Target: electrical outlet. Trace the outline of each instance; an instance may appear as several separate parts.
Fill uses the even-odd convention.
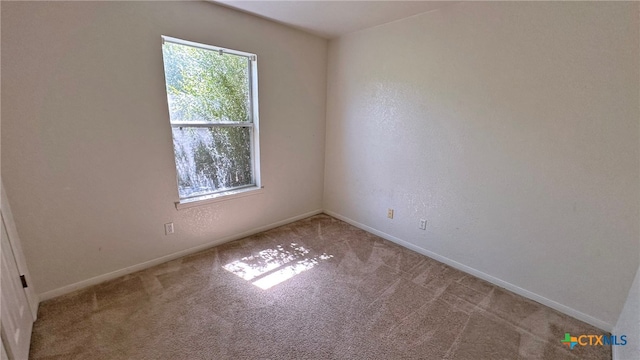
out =
[[[175,230],[174,228],[174,224],[172,223],[167,223],[164,225],[165,229],[165,235],[167,235],[174,234]]]
[[[427,220],[423,219],[420,219],[420,223],[419,228],[422,230],[426,230]]]
[[[394,210],[390,208],[389,207],[387,216],[389,219],[393,219],[394,215]]]

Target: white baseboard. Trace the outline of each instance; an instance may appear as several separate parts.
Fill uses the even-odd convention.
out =
[[[612,332],[614,326],[609,323],[552,300],[480,271],[448,258],[430,251],[388,234],[375,229],[332,211],[324,210],[324,213],[348,223],[359,228],[429,257],[462,271],[477,277],[522,296],[535,301],[591,325],[608,332]]]
[[[214,240],[210,242],[194,247],[180,251],[138,264],[81,281],[39,294],[39,300],[43,301],[67,294],[77,290],[101,283],[110,280],[164,263],[175,259],[201,251],[224,243],[239,239],[297,221],[324,212],[320,209],[316,210],[253,229],[237,234]]]
[[[94,285],[145,269],[228,242],[239,239],[321,213],[325,213],[359,228],[441,262],[503,288],[547,306],[565,314],[608,332],[613,331],[613,325],[572,308],[537,294],[445,257],[363,224],[337,213],[327,210],[319,209],[270,224],[249,230],[245,232],[222,238],[191,248],[98,276],[42,293],[38,294],[40,301],[44,301],[84,288]]]

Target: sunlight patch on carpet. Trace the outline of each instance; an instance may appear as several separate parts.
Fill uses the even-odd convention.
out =
[[[262,250],[255,255],[248,256],[232,262],[223,266],[224,269],[245,280],[250,281],[256,279],[252,284],[265,290],[283,282],[303,272],[311,269],[317,265],[322,261],[332,258],[334,256],[325,253],[315,256],[310,256],[310,250],[296,243],[292,243],[287,246],[277,245],[276,247]]]

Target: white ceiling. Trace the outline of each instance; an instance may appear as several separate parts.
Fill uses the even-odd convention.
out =
[[[301,29],[326,38],[334,38],[344,34],[375,26],[439,8],[452,3],[453,1],[310,1],[303,0],[293,1],[272,1],[266,0],[258,1],[220,0],[212,0],[217,3]]]

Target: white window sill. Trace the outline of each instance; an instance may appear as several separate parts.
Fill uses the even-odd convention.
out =
[[[175,203],[176,209],[178,210],[220,202],[248,196],[260,194],[264,192],[263,187],[250,187],[241,189],[228,191],[214,194],[201,196],[183,200]]]

